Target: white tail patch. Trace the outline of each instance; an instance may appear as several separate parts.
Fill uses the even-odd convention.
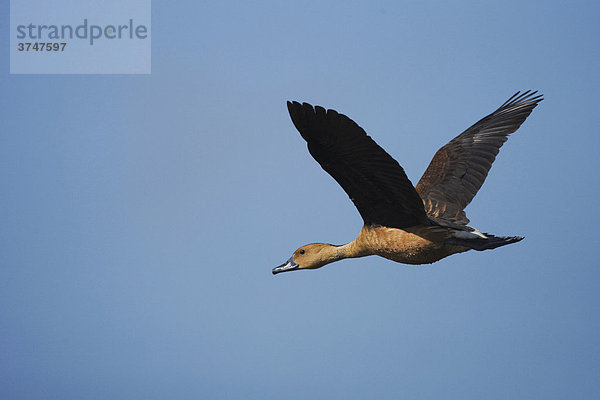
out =
[[[451,237],[454,237],[462,239],[485,239],[489,238],[479,231],[473,228],[475,230],[471,231],[453,230],[451,232]]]

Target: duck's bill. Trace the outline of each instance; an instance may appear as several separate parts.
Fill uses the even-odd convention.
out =
[[[293,255],[287,262],[273,269],[272,272],[274,275],[278,273],[283,272],[291,271],[299,269],[299,265],[294,262],[293,259]]]

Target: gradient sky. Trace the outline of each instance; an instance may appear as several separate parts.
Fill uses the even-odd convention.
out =
[[[0,53],[0,399],[506,399],[595,399],[600,397],[600,275],[598,223],[599,162],[598,97],[600,90],[600,2],[585,2],[216,2],[152,1],[152,75],[9,75],[8,50]],[[351,117],[402,164],[415,184],[437,149],[520,90],[539,89],[546,98],[504,146],[481,191],[466,211],[475,227],[498,235],[525,235],[525,241],[491,251],[455,255],[429,266],[406,266],[375,257],[342,261],[316,271],[271,275],[272,268],[288,259],[293,250],[308,242],[346,243],[356,237],[362,219],[340,187],[314,162],[286,112],[285,100],[305,101],[337,110]],[[8,49],[8,2],[2,2],[0,36]]]

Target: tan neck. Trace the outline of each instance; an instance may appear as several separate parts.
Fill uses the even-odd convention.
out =
[[[325,243],[314,243],[307,246],[312,246],[311,254],[314,254],[308,268],[319,268],[327,264],[344,259],[349,258],[363,257],[364,256],[369,255],[369,253],[360,250],[358,244],[354,241],[343,245],[333,245]]]
[[[335,246],[336,254],[336,261],[341,259],[350,258],[356,258],[370,255],[372,254],[362,247],[358,239],[344,245],[339,246]]]
[[[362,257],[374,254],[364,246],[364,240],[361,240],[361,234],[357,239],[349,243],[342,245],[333,245],[325,243],[313,243],[306,246],[311,246],[311,257],[308,263],[310,266],[306,268],[319,268],[327,264],[344,259]]]

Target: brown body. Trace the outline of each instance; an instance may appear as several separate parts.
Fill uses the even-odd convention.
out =
[[[467,251],[468,247],[448,245],[446,241],[449,235],[449,230],[444,228],[427,226],[418,226],[402,229],[382,227],[370,227],[364,226],[357,238],[352,244],[358,254],[377,255],[400,263],[417,265],[422,264],[430,264],[450,255]]]
[[[419,183],[414,187],[400,165],[353,121],[343,114],[305,103],[288,102],[288,108],[293,123],[307,143],[310,154],[340,185],[353,201],[365,224],[356,240],[340,246],[323,243],[313,243],[298,248],[286,263],[273,269],[273,273],[303,269],[315,269],[341,259],[376,255],[404,264],[430,264],[450,255],[471,250],[488,250],[523,240],[518,236],[496,236],[482,233],[467,225],[469,221],[464,211],[482,185],[495,158],[509,134],[514,133],[543,98],[535,92],[528,91],[522,94],[518,92],[491,114],[483,118],[437,151]]]
[[[376,255],[401,263],[415,265],[432,263],[450,255],[467,251],[471,247],[452,245],[447,243],[454,233],[451,229],[437,226],[419,226],[403,229],[383,227],[374,227],[364,226],[355,240],[347,244],[338,246],[325,243],[316,243],[308,244],[297,249],[287,263],[278,268],[285,267],[284,270],[301,269],[316,269],[333,262],[348,258],[355,258]],[[273,271],[275,273],[284,271]]]

